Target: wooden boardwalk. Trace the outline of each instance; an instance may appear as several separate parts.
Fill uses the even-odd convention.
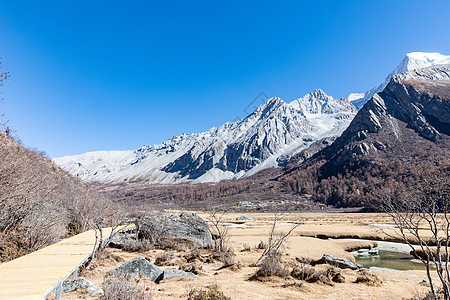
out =
[[[90,255],[94,248],[95,244],[95,232],[90,230],[59,242],[9,262],[0,265],[0,300],[21,299],[44,299],[44,295],[56,285],[62,279],[68,276],[71,271],[81,262]],[[105,228],[103,231],[103,237],[109,237],[111,233],[112,228]]]

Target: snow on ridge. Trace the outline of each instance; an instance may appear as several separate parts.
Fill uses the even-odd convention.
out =
[[[91,152],[79,155],[54,158],[55,162],[71,174],[85,181],[120,182],[126,180],[143,179],[151,183],[216,182],[225,179],[235,179],[251,175],[266,168],[277,166],[280,158],[289,157],[302,150],[307,148],[314,142],[323,138],[339,136],[348,126],[358,110],[376,93],[382,91],[394,75],[410,70],[419,69],[440,64],[450,64],[450,57],[437,53],[412,52],[407,54],[400,64],[391,72],[383,83],[364,94],[351,93],[346,99],[335,99],[319,89],[289,103],[277,97],[269,98],[253,112],[240,121],[226,123],[219,127],[214,127],[205,132],[178,135],[158,145],[142,147],[136,150]]]
[[[407,54],[397,67],[386,77],[385,81],[376,87],[370,90],[365,93],[364,97],[352,101],[352,102],[358,110],[368,101],[372,98],[374,94],[383,91],[386,86],[387,86],[393,75],[400,74],[408,71],[444,64],[450,64],[450,56],[445,55],[435,52],[412,52]]]
[[[330,132],[337,136],[347,127],[355,114],[354,108],[325,94],[322,90],[317,90],[289,103],[277,97],[269,98],[253,112],[240,121],[226,123],[219,127],[214,127],[205,132],[179,135],[172,138],[159,145],[142,147],[136,150],[91,152],[79,155],[54,158],[55,162],[71,174],[85,181],[120,182],[124,180],[144,179],[154,183],[205,182],[215,182],[225,179],[239,178],[250,175],[265,168],[277,166],[279,157],[286,155],[293,155],[295,151],[300,151]]]

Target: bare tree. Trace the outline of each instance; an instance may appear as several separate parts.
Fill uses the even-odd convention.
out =
[[[450,213],[449,209],[450,185],[450,173],[448,169],[441,172],[427,173],[421,173],[419,180],[420,183],[414,188],[405,189],[393,188],[387,190],[381,196],[381,208],[390,215],[395,225],[394,231],[386,232],[389,235],[393,235],[401,238],[405,243],[409,245],[412,251],[425,266],[432,295],[437,300],[441,293],[445,299],[450,299],[449,245],[450,239]],[[434,281],[432,277],[433,271],[437,274],[439,285]]]
[[[284,233],[277,231],[277,227],[280,221],[286,217],[286,214],[276,212],[269,232],[269,236],[268,241],[264,250],[258,260],[252,265],[256,266],[262,260],[268,258],[270,259],[279,254],[281,247],[283,246],[287,239],[296,228],[301,225],[301,222],[299,221],[294,222],[287,232]]]
[[[217,207],[208,209],[209,213],[208,220],[211,224],[213,229],[213,234],[215,235],[214,242],[214,250],[220,253],[228,251],[229,245],[229,240],[228,227],[223,224],[226,214],[225,210],[218,209]]]

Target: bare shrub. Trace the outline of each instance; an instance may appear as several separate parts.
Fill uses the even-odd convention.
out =
[[[186,272],[190,272],[196,274],[200,274],[203,269],[201,264],[197,262],[192,262],[190,263],[185,263],[179,266],[179,269]]]
[[[229,240],[228,227],[224,226],[223,223],[226,215],[225,211],[218,210],[217,208],[210,208],[209,211],[208,221],[211,223],[213,230],[213,235],[215,236],[214,243],[214,251],[219,252],[228,251],[229,245]]]
[[[193,241],[179,238],[162,238],[156,245],[155,243],[155,248],[158,249],[167,250],[184,251],[187,249],[191,249],[195,247],[195,243]]]
[[[242,248],[241,252],[247,252],[251,251],[251,248],[249,244],[248,243],[244,243],[243,246],[243,250]]]
[[[371,271],[367,269],[359,269],[357,273],[358,276],[356,280],[355,279],[355,283],[363,283],[370,286],[380,286],[382,283],[381,279],[374,273]]]
[[[274,277],[272,276],[283,278],[287,278],[290,274],[289,268],[284,264],[282,263],[280,254],[273,253],[265,258],[259,266],[257,271],[255,273],[249,280],[256,280],[263,281],[270,277]]]
[[[187,297],[188,300],[231,300],[231,298],[224,295],[224,294],[221,290],[218,284],[213,284],[211,285],[210,285],[205,288],[193,288],[189,290]]]
[[[104,293],[99,299],[106,300],[135,300],[144,299],[145,294],[144,289],[138,286],[134,281],[130,275],[125,274],[121,274],[121,275],[105,277],[102,286]]]
[[[262,241],[261,241],[260,245],[265,246],[263,252],[257,261],[252,265],[256,266],[262,260],[269,256],[273,257],[277,257],[277,256],[287,239],[290,235],[301,223],[296,221],[286,233],[279,232],[275,231],[279,222],[285,215],[277,213],[275,213],[271,228],[269,234],[269,238],[267,244],[261,245]]]
[[[342,274],[340,270],[336,267],[330,266],[325,269],[321,270],[317,270],[309,265],[304,263],[300,264],[296,264],[290,274],[292,277],[297,279],[312,283],[317,282],[332,286],[334,285],[333,282],[340,283],[345,282],[345,278]]]
[[[170,262],[173,261],[175,258],[175,256],[173,251],[167,251],[155,257],[155,264],[159,266],[161,266],[174,265]]]
[[[291,272],[291,275],[292,277],[297,279],[306,281],[313,276],[314,273],[316,272],[314,268],[309,265],[305,264],[296,264]]]
[[[201,253],[199,248],[198,247],[194,247],[185,253],[184,258],[185,258],[187,262],[191,262],[195,260],[200,260],[201,258]]]
[[[131,252],[144,252],[153,249],[153,245],[149,240],[145,239],[138,240],[133,238],[128,238],[130,239],[125,239],[123,243],[122,244],[122,248],[124,251]]]

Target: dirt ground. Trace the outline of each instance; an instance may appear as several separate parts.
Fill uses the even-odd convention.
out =
[[[323,283],[310,283],[292,279],[271,278],[263,282],[249,280],[257,268],[249,266],[260,257],[262,251],[256,247],[261,241],[267,242],[274,215],[267,213],[251,213],[244,215],[254,218],[254,221],[236,222],[235,218],[243,214],[228,214],[225,221],[229,227],[230,245],[234,248],[235,260],[242,266],[240,269],[230,268],[221,269],[222,263],[217,261],[210,263],[201,263],[202,269],[196,277],[174,277],[156,284],[147,279],[141,278],[138,285],[144,286],[151,299],[186,299],[188,293],[192,288],[203,287],[213,284],[218,284],[225,295],[234,299],[403,299],[409,299],[425,293],[427,288],[423,281],[426,277],[425,271],[415,270],[408,271],[378,270],[373,271],[383,282],[378,287],[362,283],[354,283],[357,277],[356,271],[342,269],[342,274],[345,278],[345,283],[334,283],[332,287]],[[377,242],[353,241],[338,241],[324,238],[345,238],[349,237],[373,240],[391,240],[380,230],[390,227],[378,226],[392,223],[389,217],[381,214],[341,213],[305,213],[288,215],[278,222],[277,230],[286,231],[296,222],[302,223],[292,234],[282,251],[282,260],[290,264],[297,260],[319,260],[325,253],[354,261],[354,258],[347,250],[372,246]],[[127,261],[138,256],[150,257],[153,263],[158,254],[163,254],[164,250],[153,250],[140,253],[131,253],[116,249],[108,249],[110,255],[98,261],[94,267],[79,274],[100,286],[107,272]],[[66,299],[96,299],[84,291],[79,290],[62,295]],[[175,256],[183,260],[184,251],[175,251]],[[160,269],[177,268],[177,266],[161,266]],[[206,219],[207,215],[199,213],[202,218]],[[209,250],[203,250],[206,256]],[[324,266],[315,266],[320,269]]]

